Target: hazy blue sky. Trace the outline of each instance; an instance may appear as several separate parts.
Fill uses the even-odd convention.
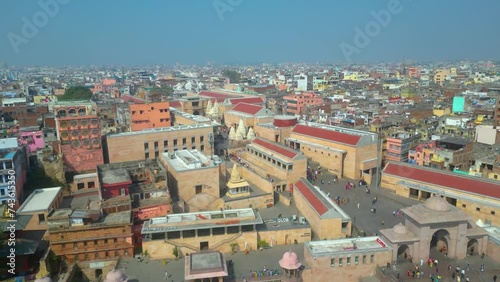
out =
[[[23,32],[23,16],[31,23],[43,24],[43,10],[38,1],[0,0],[0,61],[5,61],[11,65],[77,65],[102,64],[111,65],[160,64],[203,64],[209,61],[219,64],[230,64],[294,62],[347,62],[339,46],[343,42],[354,47],[355,27],[363,29],[373,18],[371,12],[386,9],[390,0],[343,1],[329,0],[168,0],[135,1],[129,0],[65,0],[68,4],[59,4],[59,11],[48,17],[48,22],[32,34]],[[350,58],[355,62],[401,60],[405,58],[415,60],[500,59],[500,1],[430,0],[400,0],[401,12],[393,15],[388,25],[370,39],[366,47],[360,48]],[[230,5],[231,1],[237,4],[220,17],[213,4]],[[40,0],[46,2],[63,0]]]

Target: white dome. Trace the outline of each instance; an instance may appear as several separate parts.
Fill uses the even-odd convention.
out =
[[[401,223],[400,223],[396,225],[392,229],[394,233],[403,235],[408,233],[408,230],[406,226]]]
[[[444,212],[445,211],[449,211],[451,206],[443,197],[437,196],[435,196],[430,198],[425,201],[424,206],[429,209],[436,211],[440,211]]]

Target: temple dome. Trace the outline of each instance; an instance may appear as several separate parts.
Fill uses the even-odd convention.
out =
[[[408,233],[408,230],[406,226],[401,223],[400,223],[396,225],[392,229],[394,233],[403,235]]]
[[[291,251],[287,251],[289,252],[285,252],[282,258],[279,262],[279,263],[282,268],[290,270],[297,269],[302,265],[298,260],[297,254]]]
[[[431,210],[445,212],[445,211],[449,211],[451,205],[442,197],[438,196],[434,196],[426,200],[424,204],[425,207]]]

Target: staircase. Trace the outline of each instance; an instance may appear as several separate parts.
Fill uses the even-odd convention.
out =
[[[170,240],[166,240],[163,242],[170,244],[179,248],[186,248],[196,252],[200,251],[199,250],[199,248],[197,248],[191,245],[183,243],[177,243]]]
[[[242,236],[242,235],[241,231],[240,233],[236,234],[235,235],[231,237],[221,241],[209,248],[213,250],[214,250],[218,248],[218,247],[222,245],[230,242],[236,239],[241,236]]]

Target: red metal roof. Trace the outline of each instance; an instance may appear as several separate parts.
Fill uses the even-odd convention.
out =
[[[224,93],[215,92],[207,91],[202,91],[197,95],[202,96],[216,98],[230,98],[237,97],[237,96]]]
[[[146,102],[144,100],[137,97],[136,97],[129,95],[123,95],[119,98],[123,101],[126,102],[132,102],[138,104],[142,104]]]
[[[360,136],[344,133],[330,130],[314,127],[302,125],[296,125],[293,130],[293,133],[295,133],[314,137],[329,140],[335,142],[342,143],[350,145],[356,145],[362,137]]]
[[[252,142],[253,143],[268,149],[274,152],[292,159],[298,155],[298,153],[290,149],[285,148],[267,140],[259,138],[255,138]]]
[[[243,102],[243,103],[254,104],[263,104],[264,102],[262,98],[258,97],[249,97],[245,98],[231,98],[230,101],[231,104],[236,105]]]
[[[169,106],[171,107],[178,108],[176,107],[181,107],[181,105],[180,101],[167,101],[169,102]]]
[[[246,113],[252,115],[254,115],[264,108],[264,107],[251,104],[244,103],[240,103],[238,104],[231,110]]]
[[[479,179],[477,179],[470,177],[452,174],[450,172],[418,167],[418,166],[395,163],[390,162],[385,168],[383,172],[387,174],[393,175],[427,183],[451,188],[468,192],[496,198],[500,198],[500,184],[493,183]]]
[[[301,180],[296,183],[295,184],[296,189],[298,189],[303,196],[304,196],[305,200],[309,202],[316,212],[321,216],[326,213],[328,209],[316,195],[311,189],[304,181],[305,180]]]

